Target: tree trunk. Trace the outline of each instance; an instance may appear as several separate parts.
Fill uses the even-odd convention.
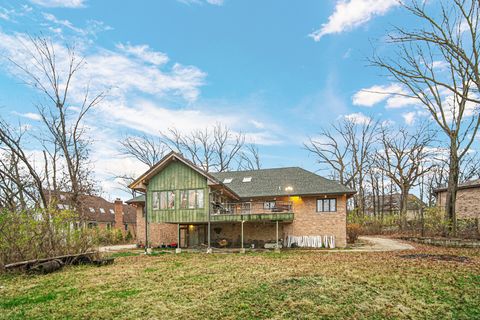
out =
[[[407,224],[407,217],[408,203],[408,199],[409,187],[407,186],[402,186],[401,190],[400,201],[400,213],[401,229],[405,231]]]
[[[458,187],[459,173],[459,162],[458,158],[457,145],[455,136],[452,136],[451,139],[450,152],[449,175],[448,183],[447,188],[445,208],[445,216],[448,222],[448,233],[455,237],[457,234],[456,208],[456,196]]]

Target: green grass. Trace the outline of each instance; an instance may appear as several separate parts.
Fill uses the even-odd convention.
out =
[[[67,267],[56,273],[36,276],[28,275],[0,275],[0,319],[94,319],[137,319],[141,318],[166,319],[336,319],[480,319],[480,251],[473,249],[445,249],[420,246],[417,250],[408,253],[454,254],[468,256],[471,260],[466,263],[401,258],[402,253],[379,253],[290,251],[279,254],[270,253],[238,254],[166,254],[155,256],[117,254],[115,264],[102,267],[85,266]]]

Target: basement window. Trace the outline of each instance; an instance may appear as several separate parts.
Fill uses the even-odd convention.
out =
[[[242,181],[243,182],[251,182],[252,181],[252,177],[244,177]]]
[[[233,178],[225,178],[223,182],[225,184],[231,183],[233,180]]]

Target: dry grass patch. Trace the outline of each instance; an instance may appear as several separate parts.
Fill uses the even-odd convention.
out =
[[[275,319],[294,318],[315,319],[322,318],[341,319],[454,318],[459,319],[480,318],[480,251],[472,249],[444,249],[419,246],[418,250],[406,252],[376,253],[290,251],[281,253],[235,254],[192,254],[148,256],[125,254],[117,258],[114,265],[97,268],[90,266],[69,267],[57,273],[39,276],[17,275],[0,275],[0,319],[38,318],[111,319],[153,318],[158,319]],[[427,259],[404,259],[401,254],[429,254],[463,256],[470,258],[467,262],[443,261]]]

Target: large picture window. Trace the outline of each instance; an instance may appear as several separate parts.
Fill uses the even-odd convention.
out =
[[[188,194],[186,190],[181,190],[180,193],[180,208],[183,209],[187,209],[188,205]]]
[[[329,198],[327,199],[317,199],[317,212],[336,212],[337,210],[336,199],[334,198]]]
[[[175,209],[175,191],[159,191],[155,192],[152,192],[152,206],[153,210]]]

